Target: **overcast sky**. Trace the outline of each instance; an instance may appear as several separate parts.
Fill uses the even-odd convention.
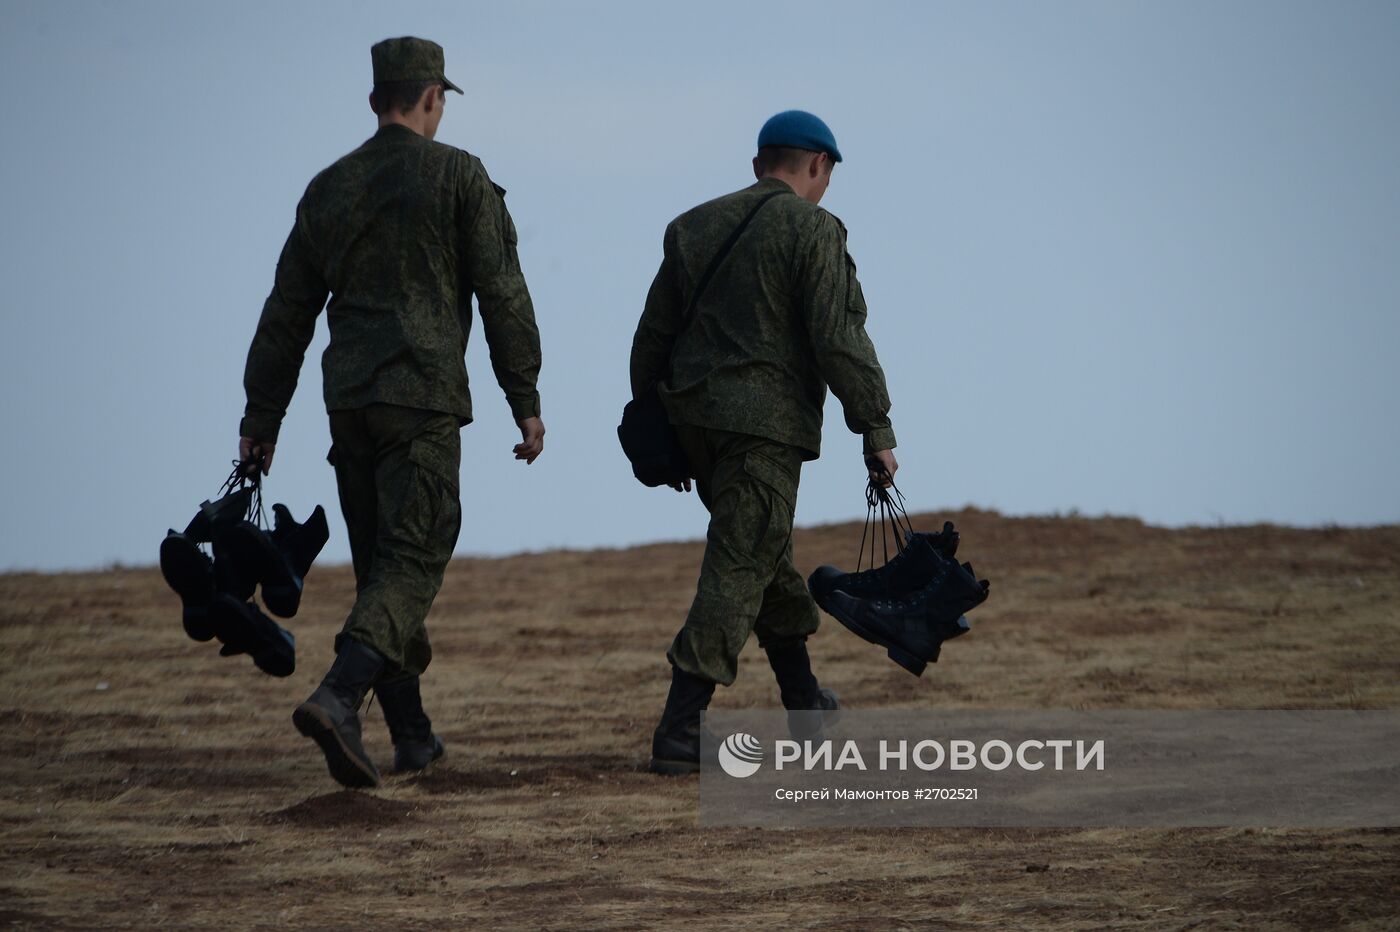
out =
[[[0,569],[154,563],[159,539],[217,489],[235,452],[245,354],[298,198],[312,175],[371,135],[369,45],[384,37],[416,33],[445,45],[448,75],[468,93],[450,100],[438,139],[476,153],[508,194],[543,337],[546,454],[528,470],[509,455],[518,435],[490,372],[479,327],[468,354],[478,421],[464,431],[462,554],[700,537],[706,518],[698,500],[634,483],[613,432],[628,391],[627,352],[669,219],[698,202],[747,185],[757,128],[776,110],[809,108],[831,124],[844,155],[823,205],[846,222],[894,403],[901,485],[918,511],[976,505],[1013,513],[1130,514],[1155,523],[1388,523],[1400,520],[1400,365],[1400,5],[1392,2],[624,3],[6,2],[0,3],[0,78],[7,117],[0,147],[0,275],[6,338],[0,342],[0,413],[5,428]],[[319,367],[324,317],[283,432],[267,494],[300,515],[319,501],[333,514],[329,559],[348,559],[331,470]],[[808,524],[863,515],[861,450],[830,402],[823,459],[805,469],[797,521]]]

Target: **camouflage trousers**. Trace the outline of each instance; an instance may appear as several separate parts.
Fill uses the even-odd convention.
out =
[[[421,674],[432,659],[425,618],[438,591],[460,531],[461,513],[459,497],[460,427],[455,415],[377,403],[360,409],[331,411],[330,427],[333,444],[328,460],[334,465],[342,510],[348,530],[357,590],[356,601],[337,640],[346,636],[381,653],[387,660],[385,675],[392,678]]]
[[[668,650],[668,659],[683,671],[727,686],[734,682],[738,656],[752,631],[763,648],[801,641],[818,629],[819,614],[802,577],[793,564],[791,534],[803,454],[797,448],[753,436],[679,425],[677,434],[691,464],[700,497],[711,515],[697,591],[685,623]]]

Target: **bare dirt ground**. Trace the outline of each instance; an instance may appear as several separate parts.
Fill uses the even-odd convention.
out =
[[[696,827],[697,779],[658,779],[643,772],[668,678],[663,652],[688,606],[702,547],[677,543],[633,549],[455,560],[429,622],[437,655],[423,688],[449,756],[424,776],[390,778],[375,792],[337,791],[314,747],[291,729],[289,714],[322,675],[354,586],[348,567],[316,567],[296,620],[300,668],[290,680],[274,680],[183,636],[175,599],[154,569],[0,578],[0,925],[87,928],[154,926],[302,928],[764,926],[859,928],[1379,929],[1400,927],[1400,830],[701,830]],[[955,515],[968,557],[993,583],[992,599],[972,616],[974,628],[918,680],[829,619],[811,645],[818,674],[854,708],[1396,708],[1400,698],[1400,528],[1300,530],[1258,527],[1163,530],[1121,519],[1011,519],[972,510]],[[717,695],[716,709],[779,705],[763,654],[750,644],[736,686]],[[804,572],[822,562],[851,563],[858,525],[798,531],[795,551]],[[367,746],[386,762],[391,748],[377,706],[367,713]]]

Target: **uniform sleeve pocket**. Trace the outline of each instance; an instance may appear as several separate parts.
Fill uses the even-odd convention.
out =
[[[867,307],[861,286],[858,279],[854,260],[847,253],[846,257],[847,293],[846,308],[848,312],[857,314],[864,318],[867,312]]]
[[[501,200],[502,224],[505,241],[512,246],[518,246],[518,234],[514,223],[505,202],[506,189],[492,182],[492,187]]]

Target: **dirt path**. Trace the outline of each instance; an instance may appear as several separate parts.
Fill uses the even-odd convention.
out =
[[[629,928],[657,924],[888,928],[1400,928],[1400,831],[1192,830],[1034,830],[702,831],[695,828],[696,779],[655,779],[642,771],[667,682],[663,651],[686,609],[699,564],[699,544],[454,561],[430,622],[436,657],[423,691],[450,756],[425,776],[390,779],[374,793],[337,792],[314,749],[290,728],[289,713],[322,674],[354,586],[347,567],[319,567],[310,575],[303,613],[293,620],[301,666],[290,680],[273,680],[182,635],[176,601],[153,569],[0,578],[0,925],[100,928],[148,926],[323,928],[523,926]],[[948,646],[940,663],[916,680],[829,620],[811,644],[818,674],[853,707],[1114,708],[1397,708],[1400,695],[1400,528],[1301,531],[1264,527],[1160,531],[1129,520],[1017,519],[973,511],[952,516],[980,573],[995,580],[992,599],[975,613],[973,633]],[[750,644],[736,686],[720,693],[715,707],[776,707],[778,698],[760,651]],[[797,532],[799,565],[848,561],[860,529],[848,525]],[[368,711],[367,745],[383,760],[392,753],[377,709]]]

